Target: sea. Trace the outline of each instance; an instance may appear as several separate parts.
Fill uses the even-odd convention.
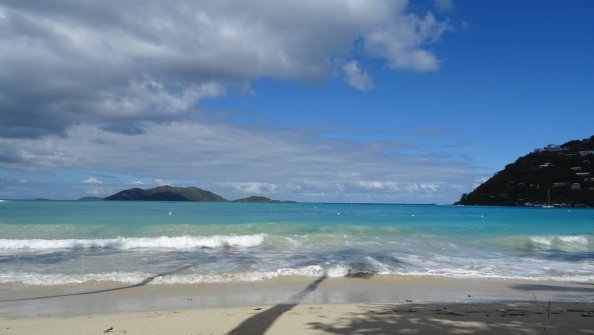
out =
[[[527,208],[386,204],[272,203],[135,202],[119,201],[4,201],[0,202],[0,284],[47,285],[62,285],[92,282],[115,282],[129,284],[177,284],[256,281],[290,277],[342,277],[364,275],[438,276],[460,278],[488,278],[546,280],[594,281],[594,209],[560,208]]]

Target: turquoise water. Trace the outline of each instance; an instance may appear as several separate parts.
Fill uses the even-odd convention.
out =
[[[151,283],[186,283],[260,280],[285,276],[345,276],[359,273],[440,276],[579,280],[594,281],[594,209],[470,207],[422,205],[279,203],[273,204],[159,202],[2,201],[0,205],[0,283],[12,282],[41,285],[50,285],[98,281],[139,282],[150,277],[156,277]]]

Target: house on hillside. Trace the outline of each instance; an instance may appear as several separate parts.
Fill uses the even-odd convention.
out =
[[[548,144],[544,149],[549,152],[563,151],[562,150],[561,146],[554,144]]]

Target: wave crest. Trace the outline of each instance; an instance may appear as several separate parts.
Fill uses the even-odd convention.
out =
[[[265,234],[257,234],[253,235],[218,235],[206,237],[188,236],[177,236],[171,237],[167,236],[138,238],[136,237],[121,237],[110,239],[58,239],[54,240],[50,239],[0,239],[0,250],[7,251],[13,250],[18,251],[26,250],[37,251],[63,249],[118,249],[122,250],[135,249],[191,249],[206,248],[210,249],[221,248],[247,248],[259,246],[263,243],[266,236]]]
[[[594,251],[594,237],[589,235],[537,235],[535,236],[515,236],[495,239],[490,241],[492,243],[509,249],[520,250],[544,250],[570,252],[583,252]]]

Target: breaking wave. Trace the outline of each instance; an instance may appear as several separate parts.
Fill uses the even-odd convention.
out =
[[[594,251],[594,237],[590,235],[545,235],[541,236],[514,236],[496,239],[493,241],[496,245],[515,250],[544,250],[570,252],[583,252]]]
[[[0,251],[38,251],[62,249],[117,249],[121,250],[136,249],[173,249],[177,250],[203,248],[213,249],[220,248],[247,248],[259,246],[263,243],[266,236],[265,234],[256,234],[252,235],[237,235],[200,237],[194,236],[183,236],[167,237],[169,236],[139,238],[131,237],[121,237],[110,239],[0,239]]]
[[[300,268],[281,268],[275,271],[260,271],[231,273],[209,274],[190,274],[154,275],[142,272],[119,272],[99,273],[77,274],[49,274],[21,273],[17,272],[0,274],[0,283],[19,283],[29,285],[57,285],[80,284],[88,282],[117,282],[127,284],[136,284],[144,281],[148,278],[151,278],[150,284],[186,284],[209,283],[244,282],[258,281],[280,277],[318,277],[322,276],[335,277],[343,277],[349,274],[349,267],[341,266],[334,266],[326,268],[318,265],[313,265]]]

